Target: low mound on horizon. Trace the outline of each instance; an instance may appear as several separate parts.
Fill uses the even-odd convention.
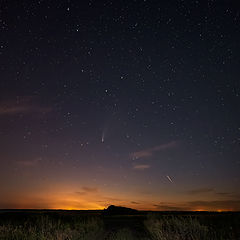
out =
[[[105,209],[103,210],[103,214],[108,215],[133,215],[138,213],[138,210],[137,210],[130,208],[119,206],[111,205],[109,206]]]

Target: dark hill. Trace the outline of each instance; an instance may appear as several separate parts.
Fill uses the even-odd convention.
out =
[[[104,209],[103,214],[106,215],[131,215],[138,214],[138,210],[133,209],[120,206],[117,206],[111,205],[106,209]]]

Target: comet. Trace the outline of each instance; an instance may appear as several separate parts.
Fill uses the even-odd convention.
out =
[[[101,142],[104,143],[105,139],[105,135],[104,131],[103,131],[101,139]]]
[[[172,184],[173,182],[170,176],[168,175],[166,175],[166,177]]]

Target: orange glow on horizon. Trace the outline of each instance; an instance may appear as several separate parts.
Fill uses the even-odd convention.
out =
[[[9,194],[4,194],[5,198],[0,198],[0,204],[3,209],[37,209],[70,210],[102,210],[106,208],[110,205],[113,205],[127,207],[143,211],[166,211],[175,209],[181,211],[213,211],[217,212],[234,211],[240,210],[238,202],[232,204],[230,209],[228,205],[221,201],[206,200],[201,202],[201,206],[198,201],[194,206],[192,201],[188,206],[188,197],[179,199],[177,195],[171,196],[165,195],[164,197],[158,196],[154,197],[151,195],[142,195],[132,192],[126,192],[120,189],[119,190],[102,188],[98,186],[94,186],[86,184],[87,187],[82,187],[82,184],[66,183],[61,184],[59,183],[45,185],[38,189],[37,188],[31,191],[16,191]],[[175,202],[170,201],[174,198]]]

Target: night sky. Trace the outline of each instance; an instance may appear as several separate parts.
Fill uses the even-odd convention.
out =
[[[240,210],[240,57],[240,7],[238,1],[216,0],[201,1],[183,0],[153,1],[149,0],[89,1],[70,0],[54,1],[2,0],[0,4],[0,208],[102,209],[111,204],[147,210]]]

